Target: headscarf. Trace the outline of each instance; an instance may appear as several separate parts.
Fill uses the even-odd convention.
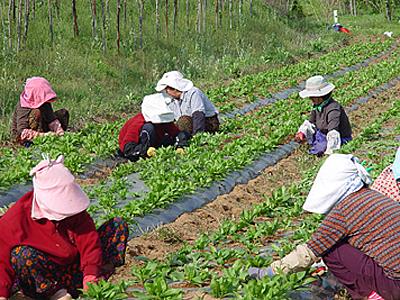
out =
[[[396,181],[400,179],[400,146],[397,150],[394,162],[393,161],[392,170],[393,174]]]
[[[33,176],[33,185],[34,193],[32,205],[31,218],[36,219],[45,218],[49,220],[59,221],[66,218],[77,214],[87,209],[89,205],[90,200],[75,181],[74,177],[67,168],[63,164],[64,158],[60,155],[55,161],[48,158],[42,161],[30,171],[30,175]]]
[[[26,108],[35,109],[41,107],[45,103],[54,100],[57,96],[53,90],[49,82],[45,78],[41,77],[34,77],[27,79],[24,89],[20,96],[20,101],[21,107]]]
[[[169,123],[174,121],[174,114],[172,110],[168,106],[166,101],[171,98],[163,93],[158,93],[150,95],[144,97],[143,102],[141,108],[143,116],[146,122],[151,122],[155,124],[165,123]]]
[[[361,189],[365,184],[368,185],[372,183],[372,181],[368,173],[363,166],[359,163],[357,158],[350,154],[337,154],[333,153],[328,157],[320,169],[304,204],[303,209],[310,212],[326,214],[339,202],[349,195]]]

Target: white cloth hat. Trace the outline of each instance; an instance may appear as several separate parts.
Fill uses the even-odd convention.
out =
[[[161,123],[169,123],[174,121],[174,114],[172,110],[168,107],[167,102],[169,99],[169,97],[163,93],[155,93],[157,94],[148,95],[144,97],[141,108],[142,113],[146,122],[151,122],[156,124]]]
[[[155,88],[157,92],[161,92],[162,91],[168,86],[177,90],[183,92],[190,90],[193,86],[193,82],[183,77],[183,74],[177,71],[171,71],[166,73],[165,73],[162,77],[158,82]]]
[[[368,173],[362,165],[358,163],[358,159],[350,154],[336,154],[334,153],[329,156],[321,167],[304,204],[303,209],[310,212],[324,214],[328,213],[334,206],[350,194],[360,190],[365,184],[370,185],[372,181]]]
[[[305,85],[305,89],[299,93],[299,94],[301,98],[314,97],[321,97],[326,95],[333,91],[335,87],[334,85],[326,81],[326,80],[323,76],[317,75],[319,76],[315,76],[308,78]]]
[[[63,164],[64,160],[64,156],[59,156],[55,161],[48,158],[42,161],[30,171],[30,175],[33,176],[33,186],[34,194],[32,203],[31,218],[36,219],[44,218],[51,220],[59,221],[68,217],[73,216],[87,209],[89,205],[90,201],[87,196],[76,182],[74,177],[67,168]]]

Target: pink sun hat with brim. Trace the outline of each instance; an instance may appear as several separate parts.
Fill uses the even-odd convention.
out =
[[[326,80],[323,76],[317,75],[319,76],[315,76],[308,78],[305,85],[305,89],[300,92],[299,93],[299,94],[301,98],[314,97],[321,97],[326,95],[333,91],[335,87],[334,85],[326,81]]]
[[[182,92],[185,92],[189,90],[194,86],[192,81],[189,80],[184,78],[182,73],[178,71],[172,71],[165,73],[162,77],[158,82],[155,88],[157,92],[161,92],[162,91],[168,86]]]
[[[55,221],[59,221],[77,214],[87,209],[89,205],[90,201],[87,196],[76,182],[74,177],[68,169],[63,164],[64,160],[64,156],[59,156],[55,161],[48,158],[42,161],[30,171],[30,175],[33,176],[33,188],[34,192],[31,215],[32,219],[40,219],[44,218]]]
[[[34,109],[38,108],[47,102],[53,102],[57,96],[53,90],[49,82],[45,78],[41,77],[33,77],[27,79],[24,89],[20,96],[20,101],[21,107],[26,108]]]

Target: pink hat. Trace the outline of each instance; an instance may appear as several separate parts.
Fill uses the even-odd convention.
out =
[[[36,219],[44,218],[51,220],[59,221],[66,218],[77,214],[87,209],[89,205],[90,200],[75,181],[74,177],[70,172],[63,164],[64,158],[60,156],[54,161],[47,159],[43,160],[35,167],[31,170],[30,175],[33,176],[33,183],[34,193],[32,205],[31,218]]]
[[[21,107],[34,109],[38,108],[45,103],[50,101],[57,97],[56,93],[52,89],[51,85],[45,78],[39,77],[34,77],[27,79],[24,90],[20,96],[20,101]]]

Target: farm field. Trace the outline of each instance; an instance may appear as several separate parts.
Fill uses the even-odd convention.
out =
[[[304,87],[304,80],[316,74],[324,74],[336,87],[333,96],[346,110],[353,128],[353,140],[338,151],[357,155],[371,170],[374,179],[393,159],[400,141],[400,39],[384,36],[379,24],[372,34],[336,37],[330,33],[318,35],[309,28],[304,38],[313,45],[313,52],[306,47],[279,62],[267,57],[262,63],[254,57],[260,56],[256,52],[235,64],[235,54],[226,53],[225,60],[230,62],[228,70],[219,77],[218,72],[222,66],[216,63],[208,81],[204,73],[198,73],[202,66],[211,65],[204,56],[201,65],[193,67],[175,62],[161,66],[155,60],[143,57],[143,65],[154,66],[152,72],[157,74],[139,75],[142,86],[131,93],[127,86],[108,104],[98,104],[98,118],[90,118],[92,102],[84,100],[96,94],[97,84],[73,107],[76,113],[88,104],[88,112],[77,118],[73,128],[62,137],[48,136],[35,139],[34,145],[23,149],[6,142],[8,124],[0,125],[0,216],[22,191],[30,188],[29,171],[41,158],[44,152],[52,157],[65,154],[65,164],[76,175],[79,183],[92,201],[88,210],[97,225],[115,216],[123,217],[129,224],[130,229],[126,264],[120,267],[108,282],[92,285],[80,299],[297,299],[296,296],[320,294],[320,298],[350,299],[340,287],[335,292],[324,291],[318,280],[311,276],[311,270],[289,275],[278,274],[271,279],[249,280],[246,269],[267,266],[274,260],[287,254],[299,244],[305,242],[324,217],[303,212],[302,206],[318,169],[327,157],[318,158],[308,154],[308,147],[296,143],[293,140],[298,128],[308,116],[312,106],[308,99],[301,99],[297,92]],[[221,114],[221,131],[213,135],[204,133],[194,136],[182,155],[171,147],[157,149],[155,157],[142,159],[134,163],[116,157],[118,134],[127,117],[138,109],[142,95],[154,92],[152,84],[162,69],[178,66],[198,80]],[[197,26],[193,30],[203,37],[197,42],[204,47],[207,34],[219,36],[245,31],[239,17],[244,14],[238,3],[236,16],[231,10],[217,11],[224,19],[214,18],[213,8],[199,1],[202,15],[197,15],[193,6],[183,20],[174,19],[173,24],[168,23],[168,9],[159,30],[142,15],[156,13],[148,2],[138,1],[137,11],[132,6],[121,10],[127,14],[120,45],[110,46],[116,33],[110,24],[124,16],[112,3],[110,7],[118,12],[118,19],[110,13],[104,26],[92,27],[101,18],[91,11],[94,23],[81,23],[81,47],[89,43],[97,58],[110,52],[110,59],[154,50],[158,42],[167,44],[169,36],[181,41],[185,35],[174,26]],[[17,32],[6,34],[5,1],[0,4],[0,34],[4,34],[0,59],[28,55],[28,49],[38,47],[38,41],[30,41],[16,51]],[[109,87],[97,91],[98,100],[127,84],[127,73],[122,81],[115,69],[107,71],[100,58],[97,64],[104,71],[98,84],[106,82],[109,75],[112,79]],[[58,52],[63,44],[61,28],[69,20],[63,3],[57,17],[59,25],[51,38]],[[247,20],[251,24],[262,17],[274,15],[276,23],[287,24],[271,12],[260,11],[261,4],[246,3],[244,7],[253,19]],[[5,95],[14,97],[17,95],[16,70],[11,80],[0,76],[0,87],[12,82]],[[0,120],[10,118],[12,103],[4,101]],[[365,20],[351,23],[351,18],[344,18],[356,34]],[[46,13],[45,1],[38,1],[38,15]],[[138,28],[128,26],[134,18],[143,21]],[[146,27],[158,40],[139,31]],[[12,300],[29,300],[20,294],[11,298]],[[18,67],[13,62],[6,62],[11,70]],[[265,61],[274,60],[269,67],[261,66]],[[53,70],[52,77],[60,73],[62,68]],[[68,87],[59,82],[63,94]],[[109,105],[119,107],[110,113]],[[78,3],[78,9],[89,8]],[[211,23],[215,21],[216,27],[211,30]],[[52,5],[57,13],[57,1]],[[289,34],[293,40],[296,31]],[[71,101],[78,99],[74,93]],[[400,26],[393,26],[400,33]]]

